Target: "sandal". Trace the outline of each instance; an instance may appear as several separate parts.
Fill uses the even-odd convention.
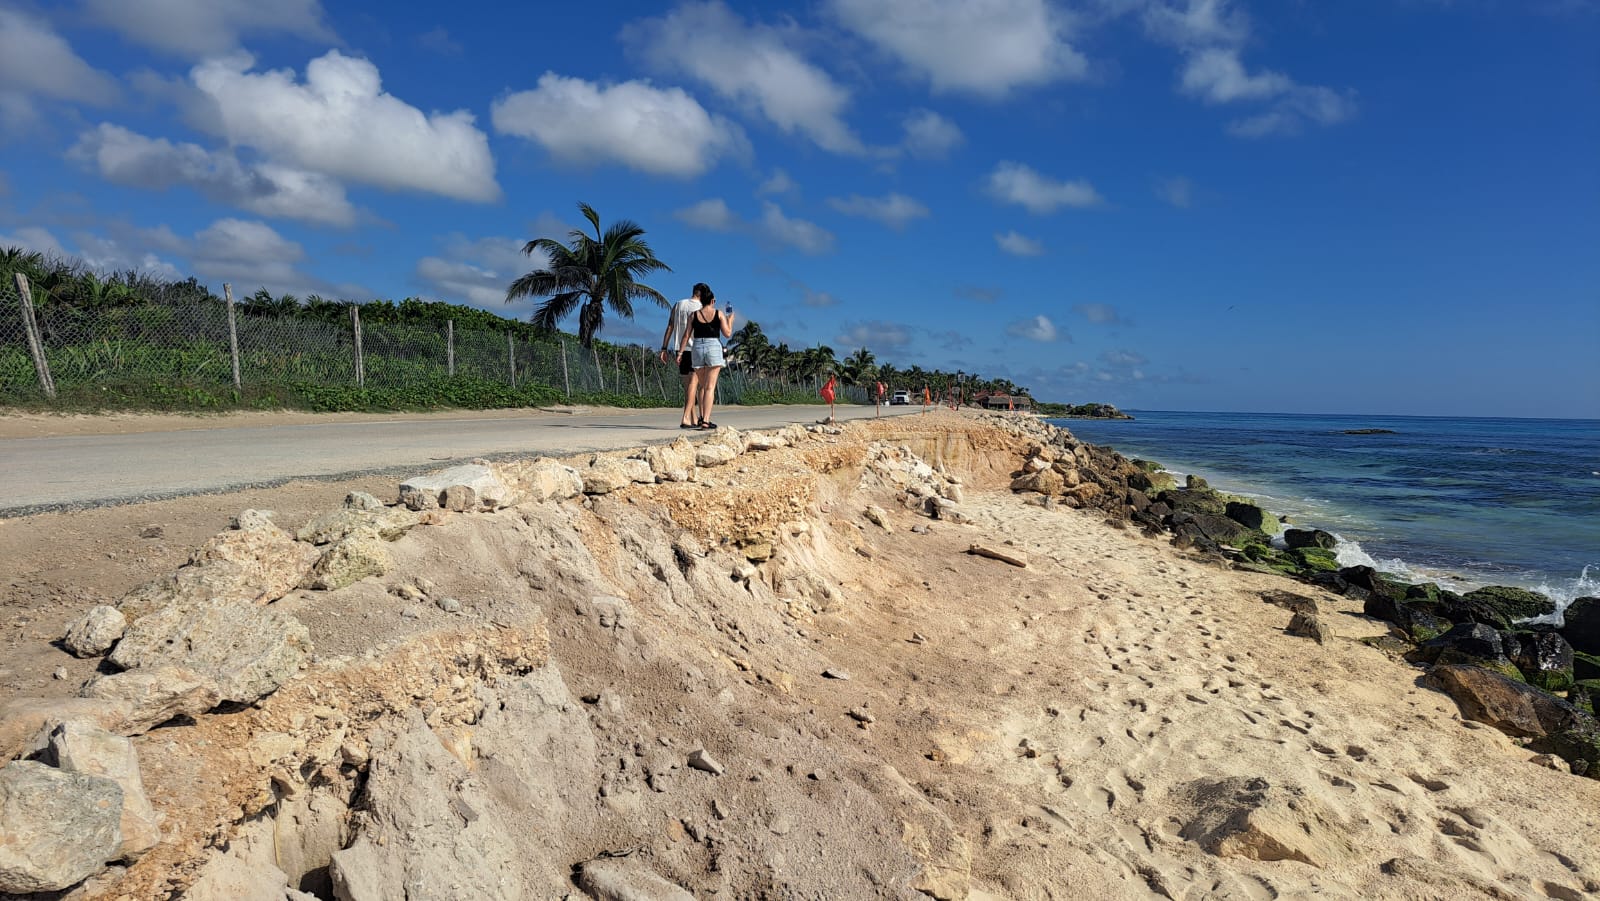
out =
[[[720,427],[718,425],[712,422],[708,421],[703,421],[699,424],[698,428],[702,430],[715,430]]]
[[[679,428],[687,430],[696,429],[700,428],[699,424],[684,423],[680,423]]]

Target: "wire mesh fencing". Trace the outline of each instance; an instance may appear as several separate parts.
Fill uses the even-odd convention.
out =
[[[571,336],[457,328],[454,322],[362,322],[358,306],[347,306],[322,318],[258,310],[205,297],[123,301],[92,307],[58,304],[36,290],[26,305],[15,284],[0,285],[0,404],[27,406],[271,406],[300,403],[336,392],[344,406],[380,397],[382,405],[508,406],[566,400],[646,406],[681,406],[685,392],[675,364],[662,364],[650,347],[601,343],[586,348]],[[815,396],[816,380],[772,377],[729,369],[724,371],[718,389],[719,403],[789,401]],[[862,400],[848,388],[841,399]]]

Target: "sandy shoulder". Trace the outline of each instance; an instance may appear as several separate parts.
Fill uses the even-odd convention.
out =
[[[449,410],[419,413],[321,413],[298,411],[232,411],[213,413],[156,413],[134,412],[74,413],[42,413],[0,409],[0,439],[58,437],[183,431],[200,429],[245,428],[336,423],[477,420],[505,420],[559,417],[575,413],[597,413],[612,414],[645,413],[659,414],[660,410],[584,406],[482,410]]]

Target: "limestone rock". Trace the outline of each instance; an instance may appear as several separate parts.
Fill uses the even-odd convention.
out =
[[[486,509],[495,509],[510,505],[515,501],[506,485],[484,464],[464,464],[408,479],[399,486],[399,501],[412,511],[439,508],[445,489],[457,486],[470,486],[479,505]]]
[[[403,508],[389,509],[381,507],[374,511],[348,506],[313,517],[295,533],[299,541],[322,545],[333,543],[361,530],[373,530],[385,541],[395,541],[421,522],[420,514]]]
[[[606,494],[634,483],[650,484],[656,480],[648,461],[636,459],[619,460],[618,459],[597,459],[588,469],[582,471],[583,491],[587,494]]]
[[[121,844],[114,858],[134,861],[159,843],[161,836],[159,819],[144,791],[137,754],[130,740],[81,721],[70,721],[57,726],[51,735],[50,752],[56,766],[66,772],[109,779],[121,787],[122,799],[120,823]]]
[[[453,485],[445,488],[441,494],[439,503],[441,508],[453,512],[468,512],[474,510],[477,505],[477,498],[475,490],[471,486],[463,485]]]
[[[738,430],[731,427],[722,427],[717,429],[705,443],[705,445],[720,446],[728,448],[736,456],[743,453],[746,449],[746,443],[743,435]]]
[[[761,432],[748,432],[744,435],[746,451],[767,451],[789,446],[790,440],[781,434],[773,434]]]
[[[557,501],[575,497],[583,493],[583,479],[576,469],[549,459],[539,459],[526,469],[524,490],[531,501]]]
[[[1199,780],[1182,785],[1178,792],[1196,812],[1183,827],[1181,835],[1219,857],[1240,857],[1261,861],[1296,860],[1321,868],[1348,860],[1354,851],[1344,836],[1346,829],[1323,803],[1294,785],[1274,785],[1263,778],[1234,777],[1216,780]]]
[[[644,459],[657,480],[664,482],[683,482],[689,480],[695,467],[696,450],[693,444],[685,437],[680,437],[670,444],[652,446],[645,451]]]
[[[700,467],[712,467],[727,464],[737,457],[736,452],[729,447],[722,444],[705,443],[697,447],[695,457],[695,464]]]
[[[1579,719],[1577,710],[1570,704],[1542,691],[1495,672],[1472,665],[1440,665],[1430,668],[1422,683],[1446,693],[1456,701],[1464,717],[1491,725],[1511,735],[1521,737],[1539,737],[1571,729]]]
[[[95,873],[117,855],[121,842],[122,792],[116,782],[100,777],[62,771],[37,762],[17,761],[0,768],[0,892],[21,894],[65,890]]]
[[[392,558],[379,531],[373,528],[361,528],[347,535],[322,554],[301,584],[305,588],[321,590],[337,590],[369,576],[382,576],[392,565]]]
[[[126,669],[180,666],[212,681],[221,699],[248,704],[272,692],[299,669],[310,653],[309,633],[305,626],[282,611],[223,599],[177,602],[132,624],[109,658],[113,665]]]
[[[183,893],[183,901],[284,901],[302,896],[298,892],[290,894],[288,875],[278,868],[261,861],[245,861],[230,854],[214,852],[202,868],[199,878]]]
[[[62,642],[70,652],[79,657],[99,656],[109,650],[122,635],[127,625],[127,620],[122,612],[113,607],[102,605],[92,608],[69,627]]]
[[[698,749],[690,754],[687,760],[689,766],[694,769],[720,776],[725,770],[722,764],[713,757],[705,749]]]
[[[277,514],[269,510],[245,509],[233,517],[230,524],[230,529],[242,531],[253,531],[270,530],[278,528],[272,518]]]
[[[1061,494],[1066,487],[1064,478],[1052,469],[1046,469],[1041,471],[1022,475],[1011,482],[1011,489],[1015,492],[1033,491],[1048,496],[1055,496]]]
[[[694,901],[693,895],[650,870],[643,863],[621,858],[603,858],[586,862],[580,868],[577,880],[579,887],[599,901]]]
[[[875,505],[872,505],[865,508],[864,515],[868,520],[881,528],[886,532],[892,533],[894,530],[887,512],[882,508]]]
[[[0,762],[36,753],[47,748],[49,731],[65,721],[81,720],[95,724],[110,731],[119,731],[119,725],[128,717],[129,707],[120,701],[82,698],[38,698],[18,697],[0,703]]]
[[[249,596],[258,603],[270,603],[299,585],[316,558],[316,551],[296,541],[292,535],[268,521],[250,528],[225,531],[215,536],[191,555],[190,567],[199,570],[215,569],[239,586],[232,594]]]
[[[138,735],[179,716],[196,717],[216,707],[221,699],[216,686],[209,680],[190,670],[177,666],[160,666],[100,676],[89,682],[79,693],[84,698],[117,703],[124,711],[113,720],[98,719],[110,731],[123,735]]]
[[[356,491],[348,494],[343,501],[344,508],[364,512],[381,512],[387,509],[387,505],[377,497],[367,492]]]
[[[1021,568],[1027,567],[1028,563],[1026,555],[1017,551],[972,543],[968,550],[969,554],[996,560]]]

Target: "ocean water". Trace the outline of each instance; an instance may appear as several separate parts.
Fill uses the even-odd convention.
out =
[[[1136,420],[1052,420],[1082,440],[1113,447],[1126,456],[1158,461],[1176,474],[1198,473],[1220,490],[1255,497],[1266,508],[1289,517],[1296,526],[1323,528],[1340,537],[1339,560],[1347,565],[1368,564],[1414,581],[1431,580],[1460,590],[1494,583],[1542,590],[1563,608],[1573,597],[1600,595],[1600,421],[1283,414],[1192,413],[1132,411]],[[1393,434],[1349,435],[1347,429],[1388,428]]]

